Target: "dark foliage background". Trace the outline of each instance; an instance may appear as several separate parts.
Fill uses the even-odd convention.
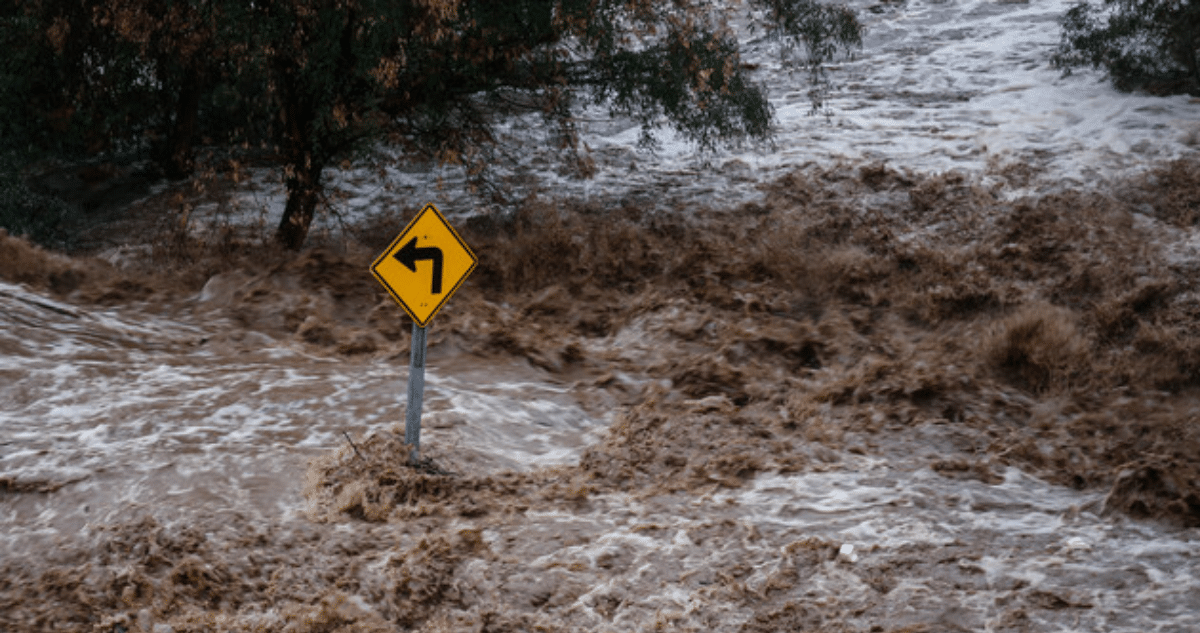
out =
[[[564,161],[579,159],[574,117],[582,106],[598,104],[639,121],[648,144],[659,127],[672,126],[702,147],[770,136],[772,115],[765,90],[747,75],[725,8],[691,0],[516,0],[502,3],[477,0],[157,0],[0,0],[0,40],[7,53],[0,67],[0,126],[5,144],[23,157],[83,158],[124,152],[151,158],[167,178],[186,178],[195,172],[197,146],[228,157],[255,151],[282,165],[288,197],[275,239],[288,248],[300,248],[323,194],[322,170],[388,138],[440,162],[464,164],[476,172],[488,166],[494,126],[502,114],[541,113]],[[805,54],[815,85],[827,86],[821,64],[861,44],[861,28],[851,11],[806,0],[754,0],[744,8],[766,17],[771,32]],[[824,93],[813,90],[814,108]]]
[[[1200,4],[1194,0],[1105,0],[1102,5],[1078,4],[1064,16],[1062,42],[1054,58],[1055,63],[1069,72],[1071,68],[1085,66],[1106,69],[1115,87],[1125,91],[1141,89],[1154,94],[1172,94],[1187,93],[1200,96]]]

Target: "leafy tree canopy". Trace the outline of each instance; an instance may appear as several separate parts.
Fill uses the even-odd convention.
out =
[[[12,53],[0,67],[0,120],[6,139],[49,150],[94,152],[118,145],[149,148],[170,177],[185,177],[192,169],[192,147],[197,143],[227,147],[264,147],[276,152],[283,165],[289,199],[276,238],[291,249],[302,246],[322,191],[321,170],[355,149],[378,141],[385,134],[405,138],[444,162],[471,162],[496,140],[492,128],[500,115],[532,111],[542,115],[569,159],[578,143],[572,117],[583,105],[598,104],[641,122],[646,140],[665,123],[705,147],[744,138],[763,139],[770,134],[771,112],[763,87],[751,80],[739,57],[737,41],[727,22],[728,6],[693,0],[229,0],[19,0],[0,9],[0,39]],[[822,63],[861,44],[861,28],[851,11],[806,0],[750,0],[744,8],[764,15],[774,35],[803,50],[816,86],[823,82]],[[814,108],[822,91],[814,90]]]
[[[1100,7],[1081,2],[1064,15],[1062,43],[1054,57],[1055,64],[1069,72],[1073,67],[1086,66],[1105,68],[1116,88],[1126,91],[1140,89],[1157,94],[1189,93],[1200,96],[1200,3],[1196,0],[1105,0]]]

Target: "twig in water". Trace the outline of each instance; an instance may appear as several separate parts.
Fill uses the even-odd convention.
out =
[[[366,461],[365,459],[359,451],[358,447],[354,443],[346,431],[343,431],[343,434],[351,446],[358,457],[364,461]]]

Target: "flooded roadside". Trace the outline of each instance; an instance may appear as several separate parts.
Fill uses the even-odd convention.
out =
[[[3,552],[14,555],[46,540],[143,512],[174,520],[193,514],[251,514],[263,521],[294,513],[300,502],[295,476],[308,460],[374,429],[389,428],[402,418],[406,365],[404,357],[333,357],[260,332],[240,330],[231,321],[159,316],[145,311],[149,306],[119,309],[72,305],[17,285],[0,282],[0,311],[7,324],[0,338],[0,375],[4,375],[0,471],[8,491],[34,493],[6,499]],[[475,368],[443,370],[435,348],[431,352],[424,432],[428,442],[452,447],[460,458],[486,470],[519,469],[569,461],[589,430],[603,423],[579,407],[565,386],[523,363],[492,361]],[[204,306],[203,293],[193,303]]]
[[[597,630],[774,631],[778,630],[887,631],[1156,630],[1185,631],[1196,626],[1199,594],[1194,534],[1169,533],[1125,522],[1112,523],[1083,508],[1097,508],[1101,498],[1050,485],[1012,469],[1001,484],[950,481],[927,468],[912,470],[875,460],[850,457],[826,472],[758,477],[746,490],[650,497],[606,496],[591,500],[591,512],[528,512],[520,529],[557,537],[553,546],[508,537],[509,526],[485,529],[482,535],[496,557],[525,563],[502,565],[515,575],[501,586],[498,604],[520,604],[543,599],[557,608],[539,610],[571,623],[566,629]]]
[[[1174,163],[1151,181],[1125,183],[1121,203],[1108,197],[1036,198],[1007,204],[973,181],[937,176],[919,180],[873,165],[846,172],[797,172],[773,184],[762,205],[665,217],[626,210],[607,214],[573,201],[534,201],[512,221],[463,228],[482,264],[431,330],[423,448],[438,468],[409,470],[399,436],[407,358],[406,324],[366,271],[379,243],[338,251],[316,249],[280,262],[203,263],[204,280],[185,287],[93,260],[47,254],[6,236],[2,240],[0,399],[0,629],[83,631],[654,631],[1189,631],[1200,625],[1197,478],[1197,304],[1195,226],[1184,213],[1194,201],[1196,167]]]

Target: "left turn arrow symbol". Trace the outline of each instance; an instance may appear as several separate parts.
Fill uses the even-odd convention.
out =
[[[417,247],[417,237],[414,237],[394,254],[394,258],[411,271],[417,273],[416,262],[420,260],[433,260],[433,270],[431,290],[431,294],[442,294],[443,254],[441,249],[436,247]]]

